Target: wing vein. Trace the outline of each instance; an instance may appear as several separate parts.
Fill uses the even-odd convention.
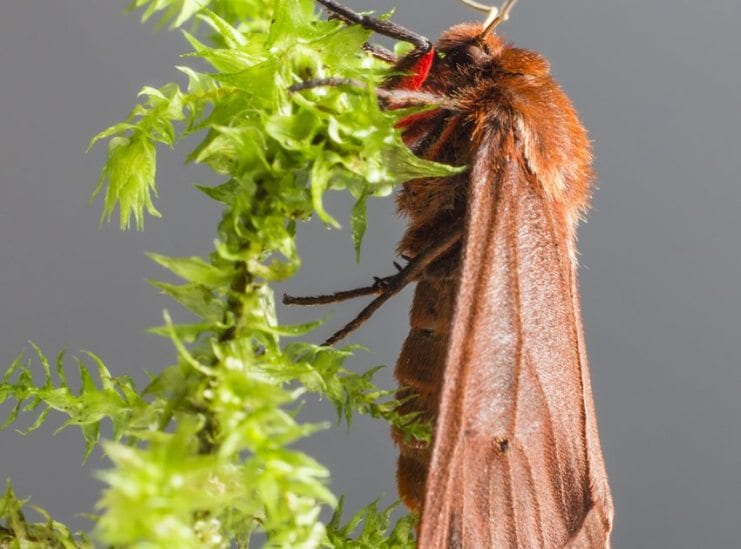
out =
[[[537,528],[536,532],[540,548],[545,546],[544,536],[542,526],[542,514],[535,486],[535,481],[532,470],[531,464],[526,452],[518,445],[516,449],[518,452],[518,456],[521,456],[523,461],[523,466],[526,472],[528,480],[528,486],[533,492],[533,499],[534,509],[537,519],[535,522]]]
[[[564,525],[568,525],[568,518],[566,514],[567,507],[566,494],[563,483],[564,474],[561,463],[559,459],[553,460],[553,453],[546,453],[545,457],[548,469],[555,469],[557,472],[557,482],[553,484],[556,494],[562,504],[558,509],[561,520]],[[526,363],[529,367],[529,371],[535,381],[536,389],[543,402],[546,416],[547,430],[547,435],[551,442],[555,440],[553,425],[553,415],[546,397],[541,380],[533,364],[532,359],[527,355]]]
[[[517,245],[510,245],[514,265],[508,271],[514,294],[513,298],[514,304],[514,313],[517,330],[516,336],[517,340],[515,356],[514,377],[515,383],[513,392],[514,398],[512,417],[511,423],[509,427],[510,432],[508,435],[511,437],[515,435],[517,426],[517,418],[519,410],[519,393],[523,346],[524,326],[522,320],[521,288],[520,286],[519,271],[520,263],[519,250]],[[511,201],[514,202],[513,210],[509,216],[509,221],[510,243],[517,243],[517,220],[519,212],[519,205],[517,201]]]
[[[510,509],[512,519],[508,521],[509,531],[514,539],[514,547],[520,547],[519,530],[518,526],[519,520],[517,509],[517,505],[515,505],[515,498],[513,486],[514,482],[513,481],[511,460],[504,458],[504,466],[506,469],[506,481],[507,498]]]
[[[583,352],[581,348],[577,325],[578,317],[575,309],[574,290],[574,280],[573,271],[575,267],[572,262],[568,250],[562,250],[563,237],[557,234],[556,224],[551,211],[546,210],[546,228],[553,243],[559,263],[558,275],[562,285],[566,290],[569,300],[568,305],[570,334],[575,351],[578,370],[578,380],[581,398],[580,419],[583,436],[581,440],[586,441],[587,427],[587,415],[583,376],[584,372]],[[588,468],[588,478],[591,478],[591,467],[586,442],[582,447],[583,458]],[[569,274],[569,280],[565,280],[565,269]],[[568,262],[564,266],[564,258],[568,258]]]

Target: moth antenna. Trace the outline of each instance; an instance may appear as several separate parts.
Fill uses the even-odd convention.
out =
[[[508,20],[511,11],[518,0],[507,0],[501,9],[497,10],[492,19],[492,11],[484,25],[484,30],[480,37],[484,37],[495,29],[499,24]]]
[[[489,33],[493,31],[493,29],[501,23],[509,19],[509,15],[517,0],[507,0],[504,5],[500,8],[496,6],[490,6],[477,2],[474,0],[460,0],[465,4],[478,10],[488,12],[488,15],[484,23],[484,30],[479,37],[484,37]]]
[[[471,7],[480,11],[488,12],[486,23],[487,26],[499,13],[499,8],[496,6],[491,6],[480,3],[473,0],[461,0],[461,2]]]

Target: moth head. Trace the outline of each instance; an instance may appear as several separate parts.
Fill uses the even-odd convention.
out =
[[[498,36],[492,33],[486,35],[482,34],[483,25],[476,23],[463,23],[452,27],[443,33],[437,42],[436,49],[441,60],[444,64],[451,68],[478,66],[488,63],[492,58],[499,57],[505,45],[503,40]]]
[[[464,3],[478,10],[487,12],[487,17],[483,24],[466,24],[454,26],[443,34],[438,41],[437,49],[441,57],[445,58],[445,65],[451,68],[476,66],[483,64],[500,54],[504,45],[502,40],[492,32],[498,25],[507,20],[512,9],[517,0],[507,0],[501,8],[482,4],[474,0],[460,0]]]

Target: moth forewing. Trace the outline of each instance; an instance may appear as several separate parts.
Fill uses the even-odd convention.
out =
[[[421,512],[419,547],[561,547],[588,539],[588,547],[607,547],[612,516],[612,506],[601,454],[583,344],[573,257],[575,223],[586,206],[592,177],[590,143],[570,102],[548,74],[548,63],[537,54],[509,46],[495,35],[483,35],[480,25],[459,25],[444,33],[436,46],[439,51],[420,90],[456,99],[453,106],[412,122],[405,130],[414,137],[414,152],[427,159],[472,165],[467,177],[440,182],[407,182],[398,203],[411,222],[400,248],[410,256],[445,231],[463,227],[461,247],[432,265],[422,276],[413,303],[410,333],[397,365],[397,378],[418,394],[417,409],[437,421],[432,447],[425,451],[400,444],[399,488],[406,503]],[[428,356],[432,349],[445,349],[445,356]],[[423,339],[427,344],[427,354],[417,352]],[[458,120],[455,134],[444,131]]]

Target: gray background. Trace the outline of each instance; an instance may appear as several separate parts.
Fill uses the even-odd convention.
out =
[[[590,220],[580,231],[582,299],[600,426],[617,511],[614,544],[618,548],[736,547],[741,507],[741,371],[739,367],[741,314],[741,225],[739,68],[741,4],[733,0],[521,1],[503,32],[509,39],[547,55],[556,76],[576,104],[594,141],[599,181]],[[145,333],[145,328],[160,322],[162,308],[178,309],[148,286],[144,279],[165,275],[144,257],[145,250],[174,255],[206,254],[211,248],[219,209],[192,189],[192,184],[214,182],[206,171],[182,167],[183,152],[162,151],[159,166],[160,207],[165,220],[147,220],[145,232],[119,233],[115,225],[98,229],[99,202],[91,209],[84,204],[103,163],[103,146],[87,156],[82,153],[88,137],[126,115],[142,83],[158,85],[180,76],[172,67],[187,46],[178,33],[156,33],[120,11],[126,2],[95,0],[6,0],[0,3],[0,359],[3,369],[31,338],[53,356],[59,348],[90,349],[101,355],[115,374],[128,372],[142,382],[144,370],[158,370],[174,359],[169,344]],[[76,513],[90,511],[100,488],[90,475],[105,464],[95,456],[82,468],[80,435],[71,429],[51,439],[52,425],[24,438],[11,431],[0,434],[0,477],[13,477],[17,491],[84,529],[88,523]],[[363,263],[355,266],[349,235],[309,223],[300,239],[306,266],[289,289],[300,293],[355,287],[390,271],[394,245],[404,226],[389,201],[373,203]],[[315,436],[305,446],[334,471],[333,490],[347,494],[352,509],[383,493],[393,498],[395,453],[384,426],[360,419],[350,436],[341,430]],[[381,311],[353,340],[374,349],[351,363],[354,368],[393,363],[407,327],[408,292]],[[384,10],[397,5],[396,20],[433,37],[453,23],[479,16],[452,0],[355,0],[354,6]],[[360,303],[338,307],[325,333],[353,315]],[[316,315],[319,311],[283,312],[287,322]],[[330,408],[310,405],[312,417],[333,418]],[[348,205],[343,197],[329,204],[342,216]],[[390,384],[390,368],[381,379]]]

